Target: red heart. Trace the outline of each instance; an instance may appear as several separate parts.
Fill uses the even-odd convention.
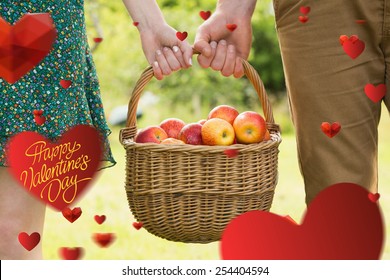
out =
[[[305,15],[307,15],[310,11],[310,7],[308,6],[301,6],[300,8],[300,12]]]
[[[30,235],[25,232],[21,232],[18,236],[19,243],[27,250],[30,251],[36,247],[40,241],[40,235],[38,232],[34,232],[30,234]]]
[[[27,13],[18,21],[13,25],[11,25],[0,16],[0,77],[2,77],[9,83],[15,83],[32,69],[48,55],[56,38],[57,33],[52,19],[48,13],[34,14]]]
[[[68,247],[61,247],[59,250],[59,254],[62,259],[67,260],[77,260],[81,258],[84,252],[83,248],[79,247],[72,248]]]
[[[337,122],[335,122],[331,124],[328,122],[324,122],[321,124],[321,128],[324,133],[329,137],[331,138],[338,134],[341,129],[341,125]]]
[[[133,227],[137,230],[141,229],[143,225],[143,223],[141,222],[133,222]]]
[[[360,20],[356,20],[356,23],[359,24],[365,24],[366,22],[367,21],[362,19]]]
[[[34,118],[34,120],[36,124],[41,126],[42,125],[45,123],[46,119],[46,117],[39,115],[35,115]]]
[[[61,79],[60,84],[64,89],[68,89],[72,84],[72,81],[70,80],[62,80]]]
[[[188,34],[187,32],[179,32],[179,30],[176,34],[176,35],[179,40],[183,41],[187,38]]]
[[[207,20],[211,15],[211,12],[209,11],[200,11],[199,14],[203,20]]]
[[[374,193],[370,193],[369,192],[368,197],[370,200],[370,201],[374,202],[374,203],[378,201],[380,197],[380,194],[378,193],[372,194]]]
[[[101,43],[103,40],[104,39],[100,37],[97,37],[93,38],[93,41],[96,43]]]
[[[78,219],[81,216],[82,212],[82,211],[80,207],[76,207],[71,210],[69,207],[67,207],[62,210],[62,212],[63,216],[70,222],[72,223]]]
[[[386,91],[387,89],[385,84],[380,84],[375,87],[373,84],[367,84],[364,89],[366,95],[375,103],[381,100],[386,95]]]
[[[364,50],[365,48],[365,43],[359,39],[357,35],[354,35],[349,38],[349,39],[344,41],[342,44],[344,52],[353,59],[357,58]],[[346,38],[344,37],[343,37],[344,39]]]
[[[79,196],[85,191],[87,186],[91,183],[93,176],[99,167],[102,153],[102,140],[98,131],[93,127],[86,125],[79,125],[72,128],[61,137],[58,141],[53,144],[36,132],[27,131],[19,133],[12,137],[8,143],[8,152],[10,168],[10,172],[21,185],[34,196],[60,211],[76,201]]]
[[[33,113],[35,116],[41,116],[43,114],[43,110],[34,110]]]
[[[382,251],[384,234],[383,219],[378,204],[370,202],[367,198],[368,191],[357,185],[349,183],[340,183],[327,188],[316,197],[308,207],[301,225],[295,225],[285,218],[270,212],[260,211],[252,211],[241,215],[231,221],[224,231],[220,245],[222,259],[246,260],[250,259],[267,260],[358,260],[379,259]]]
[[[137,21],[133,22],[134,27],[135,26],[138,26],[139,24],[139,22],[135,22]]]
[[[308,16],[300,16],[298,17],[300,22],[305,23],[309,20]]]
[[[235,24],[226,24],[226,28],[230,31],[233,32],[237,27],[237,25]]]
[[[100,224],[104,223],[105,219],[106,221],[106,216],[104,215],[98,216],[100,215],[95,215],[94,218],[96,222],[100,225]]]
[[[224,149],[224,154],[228,157],[230,158],[235,157],[239,154],[239,151],[236,149],[226,149],[225,151]]]
[[[353,35],[350,37],[349,37],[346,35],[341,35],[339,38],[340,44],[343,45],[346,41],[350,40],[353,43],[359,40],[358,36],[357,35]]]
[[[95,233],[93,236],[93,240],[101,247],[108,247],[115,239],[115,235],[112,233]]]

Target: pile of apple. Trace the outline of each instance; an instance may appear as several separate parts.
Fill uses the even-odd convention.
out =
[[[263,117],[258,113],[251,111],[247,111],[240,113],[233,107],[228,105],[220,105],[211,110],[207,118],[194,123],[187,123],[177,118],[169,118],[161,122],[159,126],[149,126],[139,131],[135,138],[135,142],[140,143],[182,144],[201,145],[208,145],[213,146],[218,145],[227,146],[238,143],[241,144],[250,144],[268,140],[270,139],[270,135]]]

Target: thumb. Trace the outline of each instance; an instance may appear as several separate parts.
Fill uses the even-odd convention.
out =
[[[210,57],[212,54],[212,52],[211,47],[209,41],[211,40],[205,36],[201,34],[197,34],[195,40],[193,48],[197,51],[202,55],[206,57]]]

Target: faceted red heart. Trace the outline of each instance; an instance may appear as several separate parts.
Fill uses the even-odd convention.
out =
[[[209,11],[200,11],[199,14],[203,20],[207,20],[211,15],[211,12]]]
[[[337,122],[335,122],[331,124],[328,122],[324,122],[321,124],[321,128],[324,133],[329,137],[331,138],[337,135],[341,129],[341,125]]]
[[[40,241],[40,235],[38,232],[34,232],[30,234],[30,235],[25,232],[21,232],[18,236],[18,239],[20,243],[26,250],[30,251],[36,247]]]
[[[59,254],[62,259],[67,260],[77,260],[81,258],[84,252],[84,251],[82,247],[76,247],[72,248],[68,247],[61,247],[59,250]]]
[[[105,219],[106,221],[106,216],[104,215],[95,215],[94,218],[96,222],[100,225],[100,224],[104,223]]]
[[[365,43],[359,39],[357,35],[353,35],[347,40],[342,43],[343,49],[345,53],[353,59],[355,59],[364,51],[365,47]]]
[[[102,140],[98,131],[93,127],[86,125],[79,125],[72,128],[54,143],[46,139],[38,133],[30,131],[21,132],[12,137],[8,143],[8,157],[11,175],[32,195],[56,209],[60,211],[74,203],[86,189],[86,188],[92,181],[94,175],[100,165],[102,150]]]
[[[236,149],[226,149],[225,151],[224,149],[224,153],[227,157],[231,158],[236,157],[239,153],[240,152]]]
[[[179,40],[183,41],[187,38],[188,34],[187,32],[179,32],[179,30],[176,34],[176,35]]]
[[[366,95],[375,103],[380,101],[386,95],[386,91],[387,89],[385,84],[380,84],[376,86],[375,86],[372,84],[367,84],[364,89]]]
[[[81,216],[82,212],[82,211],[80,207],[76,207],[71,210],[69,207],[67,207],[62,210],[62,212],[63,216],[70,222],[72,223],[78,219]]]
[[[61,79],[60,84],[64,89],[68,89],[72,84],[72,81],[70,80],[62,80]]]
[[[369,192],[368,197],[371,201],[375,203],[376,202],[379,200],[380,196],[380,194],[378,193],[372,194],[374,193],[370,193]]]
[[[32,14],[27,13],[18,21],[14,25],[10,25],[7,21],[0,17],[0,77],[4,78],[9,83],[15,83],[32,69],[48,55],[56,39],[57,33],[52,19],[48,13]]]
[[[233,32],[237,27],[237,25],[235,24],[226,24],[226,28],[230,31]]]
[[[305,15],[307,15],[310,11],[310,7],[308,6],[301,6],[300,8],[300,12]]]
[[[299,16],[298,18],[300,22],[305,23],[309,20],[309,17],[307,16]]]
[[[93,239],[100,247],[104,247],[104,248],[109,246],[115,239],[115,235],[112,233],[97,233],[93,234]]]
[[[384,241],[384,228],[382,215],[377,203],[372,203],[368,198],[368,191],[356,184],[346,183],[341,183],[329,187],[319,193],[308,207],[301,224],[295,224],[284,217],[266,211],[251,211],[237,217],[228,224],[223,234],[220,245],[221,259],[236,260],[359,260],[380,259]]]
[[[133,227],[137,230],[141,229],[143,227],[143,223],[141,222],[133,222]]]
[[[100,43],[104,40],[102,39],[104,38],[97,37],[93,38],[93,41],[96,43]]]

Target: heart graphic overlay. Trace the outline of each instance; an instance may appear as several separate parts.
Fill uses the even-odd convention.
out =
[[[36,247],[39,244],[40,240],[40,235],[38,232],[34,232],[30,234],[30,235],[25,232],[21,232],[18,236],[19,243],[27,250],[30,251]]]
[[[387,89],[385,84],[380,84],[376,86],[375,86],[372,84],[367,84],[364,89],[365,93],[367,96],[369,98],[375,103],[379,102],[386,94],[386,91]]]
[[[74,222],[81,216],[82,212],[82,211],[80,207],[76,207],[71,210],[69,207],[65,207],[62,211],[63,216],[70,222],[72,223]]]
[[[331,186],[320,192],[308,207],[301,225],[295,224],[283,217],[270,212],[258,211],[248,212],[237,217],[230,222],[223,233],[220,245],[221,259],[238,260],[349,260],[376,260],[380,258],[384,241],[384,233],[383,218],[377,203],[372,203],[368,197],[368,191],[358,185],[350,183],[340,183]]]
[[[330,138],[332,138],[338,134],[341,129],[341,125],[337,122],[335,122],[331,124],[328,122],[323,122],[321,125],[321,130]]]
[[[185,32],[179,32],[179,30],[176,34],[176,37],[181,41],[183,41],[187,38],[188,34],[185,30]]]
[[[72,84],[72,81],[70,80],[62,80],[61,79],[60,84],[64,89],[68,89]]]
[[[59,250],[59,254],[62,260],[77,260],[81,258],[83,256],[84,252],[83,248],[81,247],[76,247],[72,248],[68,247],[61,247]]]
[[[29,131],[19,133],[12,137],[8,143],[8,157],[11,175],[29,192],[36,197],[54,208],[60,211],[74,203],[92,181],[94,175],[99,167],[102,153],[102,140],[98,131],[93,127],[86,125],[79,125],[72,128],[61,137],[57,142],[53,143],[37,133]]]
[[[200,17],[204,20],[207,20],[211,15],[211,11],[200,11],[199,13]]]
[[[104,215],[96,215],[95,214],[94,219],[100,226],[106,219],[106,216]]]
[[[353,35],[349,37],[345,35],[341,35],[339,39],[343,47],[344,52],[353,59],[355,59],[359,56],[361,55],[365,48],[365,43],[359,39],[357,35]]]
[[[309,6],[301,6],[300,9],[300,13],[304,14],[305,15],[309,14],[311,9],[310,8]]]
[[[298,18],[300,22],[305,23],[309,20],[309,17],[307,16],[299,16]]]
[[[230,31],[233,32],[237,27],[237,25],[235,24],[226,24],[226,28]]]
[[[49,53],[55,41],[57,34],[52,17],[47,13],[39,13],[31,14],[27,13],[18,21],[13,25],[11,25],[0,16],[0,77],[4,78],[9,83],[15,83],[44,59]]]
[[[143,226],[143,223],[141,222],[133,222],[132,226],[133,224],[133,226],[136,230],[140,230]]]
[[[94,233],[92,237],[96,244],[103,248],[109,247],[115,239],[115,234],[111,233]]]

